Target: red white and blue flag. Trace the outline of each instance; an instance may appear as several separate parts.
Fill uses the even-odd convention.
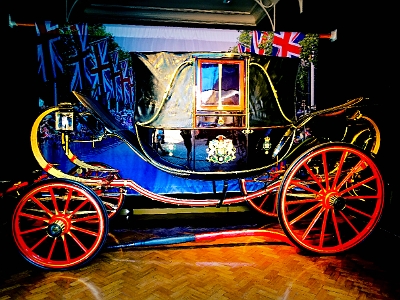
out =
[[[109,100],[112,96],[114,92],[113,89],[113,85],[111,79],[111,68],[112,66],[109,60],[107,48],[108,40],[105,38],[95,42],[91,44],[92,52],[90,62],[91,64],[90,69],[92,81],[92,97],[105,100]]]
[[[110,51],[109,55],[112,66],[111,71],[111,78],[114,88],[114,93],[113,97],[115,98],[117,102],[123,102],[123,97],[121,83],[121,71],[119,68],[119,61],[118,52],[119,51],[115,50],[111,52]]]
[[[251,51],[251,49],[245,45],[244,45],[240,43],[238,43],[238,52],[241,53],[250,53]]]
[[[121,86],[123,98],[123,103],[127,104],[131,103],[131,87],[133,83],[131,81],[128,70],[128,60],[125,59],[120,62],[120,69],[121,73],[120,77],[121,81]]]
[[[300,57],[301,50],[301,46],[299,43],[305,38],[305,34],[298,32],[275,32],[273,39],[272,56],[285,57]]]
[[[134,79],[135,81],[133,69],[134,68],[130,67],[128,69],[128,76],[130,79],[130,83],[129,87],[130,93],[130,103],[133,103],[134,101]]]
[[[88,42],[88,25],[85,23],[78,23],[70,26],[73,38],[75,42],[75,46],[72,52],[68,58],[68,67],[71,78],[70,91],[80,91],[91,88],[92,84],[90,70],[87,66],[91,49]]]
[[[49,21],[39,24],[35,24],[36,28],[37,36],[39,37],[39,41],[37,46],[38,64],[38,73],[44,83],[50,80],[55,80],[58,76],[62,74],[64,70],[62,58],[59,52],[60,40],[60,31],[58,25],[53,23]]]
[[[251,53],[255,53],[260,55],[264,55],[265,53],[265,49],[261,48],[260,47],[260,46],[264,40],[268,38],[268,32],[262,31],[255,31],[257,30],[253,31],[251,45]]]

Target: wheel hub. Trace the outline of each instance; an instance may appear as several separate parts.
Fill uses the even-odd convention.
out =
[[[343,198],[335,195],[331,196],[329,200],[329,204],[335,209],[339,210],[343,210],[346,206],[346,202],[344,198]]]
[[[47,229],[47,233],[50,237],[55,238],[59,237],[64,231],[65,229],[65,223],[60,220],[56,220],[55,222],[49,225]]]

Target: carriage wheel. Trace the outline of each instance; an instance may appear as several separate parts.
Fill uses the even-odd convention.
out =
[[[294,161],[286,172],[281,184],[278,195],[278,215],[279,221],[285,233],[299,248],[319,253],[330,254],[342,252],[355,246],[365,239],[375,227],[382,213],[384,198],[384,190],[382,177],[376,165],[369,155],[355,146],[341,143],[332,143],[317,146],[307,151]],[[292,214],[286,214],[289,210]]]
[[[267,185],[267,192],[261,196],[251,199],[247,199],[247,203],[254,209],[258,212],[264,215],[272,217],[278,217],[277,210],[278,204],[278,194],[279,188],[281,181],[276,181]],[[288,207],[289,210],[286,211],[286,214],[290,214],[296,211],[299,207]]]
[[[110,219],[117,215],[120,211],[123,205],[125,198],[125,189],[114,187],[100,186],[98,187],[94,187],[93,189],[103,202],[106,208],[108,216]],[[90,170],[76,166],[67,173],[70,175],[77,176],[85,178],[99,178],[122,179],[119,173],[110,173],[106,171]],[[99,162],[90,162],[89,164],[96,167],[102,167],[106,169],[112,169],[112,167],[106,164]]]
[[[249,203],[251,207],[261,214],[273,217],[277,217],[277,194],[280,183],[280,181],[277,181],[268,186],[268,188],[271,188],[271,191],[266,193],[259,197],[253,199],[249,199],[248,198],[247,203]]]
[[[12,222],[12,231],[15,242],[21,254],[26,260],[34,265],[44,269],[53,269],[64,270],[81,266],[89,262],[101,249],[106,239],[108,232],[108,219],[106,211],[102,202],[94,192],[81,183],[62,179],[50,179],[36,184],[22,197],[14,211]]]

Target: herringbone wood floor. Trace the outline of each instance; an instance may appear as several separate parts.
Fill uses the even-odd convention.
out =
[[[88,265],[76,270],[62,272],[41,270],[29,265],[10,247],[1,246],[3,250],[0,278],[0,299],[153,299],[330,299],[400,299],[400,284],[398,251],[399,247],[394,238],[383,231],[378,230],[363,243],[345,254],[329,256],[307,255],[300,253],[293,247],[279,241],[257,237],[247,237],[218,240],[206,243],[189,243],[176,245],[109,250],[105,249]],[[238,220],[243,220],[240,225],[250,224],[252,227],[257,221],[251,216],[246,220],[242,217],[244,213],[236,213],[232,220],[223,222],[225,216],[196,216],[186,220],[183,216],[165,217],[154,217],[147,221],[135,218],[129,221],[121,220],[111,226],[108,244],[118,243],[191,231],[204,230],[205,224],[212,230],[219,230],[229,228]],[[280,230],[278,224],[271,221],[266,227]]]

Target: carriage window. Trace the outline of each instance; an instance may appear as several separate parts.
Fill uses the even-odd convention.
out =
[[[244,60],[226,60],[198,59],[197,80],[197,110],[216,111],[224,111],[229,110],[242,111],[244,108],[244,82],[245,78],[244,73]]]

